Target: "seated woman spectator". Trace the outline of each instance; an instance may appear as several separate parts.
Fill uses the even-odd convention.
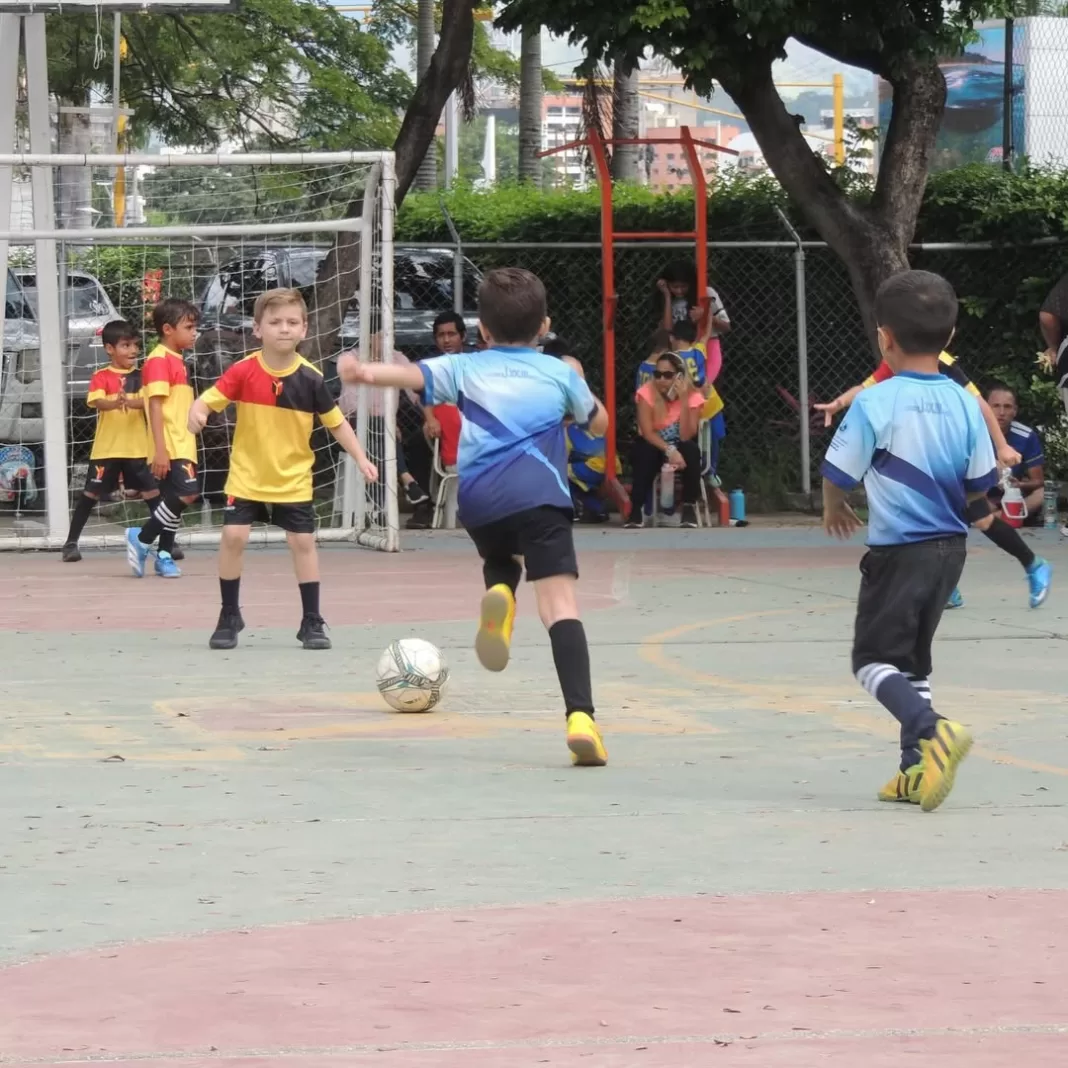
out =
[[[657,359],[653,379],[640,387],[635,394],[639,435],[632,448],[631,456],[633,479],[631,492],[632,510],[625,526],[632,529],[643,527],[641,503],[646,500],[662,467],[667,464],[682,475],[683,487],[682,527],[697,527],[696,506],[700,498],[702,464],[697,439],[701,410],[705,404],[705,397],[688,375],[681,357],[676,352],[663,352]]]

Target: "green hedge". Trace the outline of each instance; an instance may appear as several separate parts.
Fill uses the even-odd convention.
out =
[[[1021,418],[1045,427],[1059,426],[1063,412],[1048,380],[1034,377],[1034,357],[1042,346],[1037,327],[1037,310],[1053,282],[1068,269],[1068,172],[1031,169],[1015,175],[990,166],[974,166],[931,176],[917,230],[917,243],[993,242],[997,248],[955,251],[915,250],[912,264],[942,273],[957,287],[963,310],[953,350],[979,384],[1005,378],[1021,391]],[[720,384],[727,406],[729,437],[723,452],[723,476],[770,499],[798,486],[798,421],[775,387],[797,394],[794,259],[790,249],[713,248],[709,261],[710,279],[723,296],[736,328],[724,343],[725,364]],[[553,249],[553,242],[599,242],[600,202],[597,190],[548,192],[512,185],[484,194],[463,187],[446,194],[446,206],[464,242],[529,242],[525,249],[469,249],[467,254],[483,269],[506,263],[531,267],[547,284],[555,326],[573,341],[592,369],[600,365],[601,315],[600,249]],[[810,390],[814,399],[830,398],[868,374],[873,362],[844,267],[828,249],[811,249],[806,255]],[[787,240],[775,207],[783,210],[806,240],[818,238],[772,178],[758,177],[718,182],[708,201],[709,234],[712,242]],[[628,402],[634,371],[653,323],[652,295],[656,274],[675,254],[664,248],[617,251],[618,335],[617,387],[621,401],[620,428],[629,426]],[[621,187],[615,191],[616,228],[630,230],[682,230],[692,227],[692,193],[657,195],[643,188]],[[450,242],[439,196],[412,194],[398,217],[398,240]],[[1061,474],[1068,475],[1066,450],[1054,439],[1048,447]],[[820,431],[812,443],[816,461],[825,437]],[[595,370],[592,383],[603,387]]]

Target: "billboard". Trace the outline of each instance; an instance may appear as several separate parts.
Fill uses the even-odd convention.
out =
[[[940,170],[977,162],[1000,162],[1002,156],[1004,115],[1006,38],[1004,21],[976,26],[976,39],[969,43],[964,54],[940,62],[947,86],[946,107],[931,163],[931,170]],[[1018,23],[1014,43],[1012,115],[1015,152],[1017,157],[1026,154],[1025,134],[1026,78],[1020,29]],[[890,120],[892,91],[888,83],[879,81],[879,128],[886,131]]]

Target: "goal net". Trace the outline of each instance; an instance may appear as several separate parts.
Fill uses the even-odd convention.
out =
[[[196,395],[211,386],[232,363],[259,349],[252,314],[257,296],[273,287],[299,288],[309,306],[308,335],[300,351],[321,370],[379,472],[379,482],[371,486],[323,426],[314,429],[314,501],[320,540],[349,540],[386,551],[398,550],[396,394],[341,388],[336,365],[342,351],[354,351],[363,360],[393,360],[393,243],[394,163],[392,153],[319,153],[307,154],[126,156],[122,157],[0,156],[0,224],[10,188],[10,223],[0,236],[8,267],[0,377],[0,549],[59,548],[67,538],[70,510],[83,493],[98,416],[86,403],[92,374],[109,363],[99,332],[110,319],[127,319],[141,332],[144,355],[156,345],[152,309],[167,296],[194,303],[199,316],[196,346],[184,354],[188,380]],[[199,499],[184,515],[178,544],[213,544],[220,537],[235,411],[213,415],[198,442]],[[125,527],[141,524],[148,510],[134,489],[120,485],[96,507],[81,538],[82,546],[119,547]],[[254,528],[253,543],[283,540],[282,530]]]

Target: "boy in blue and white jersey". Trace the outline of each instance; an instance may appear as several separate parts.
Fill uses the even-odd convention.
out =
[[[973,744],[965,727],[939,716],[932,707],[930,685],[932,642],[950,591],[956,586],[964,566],[969,519],[988,514],[986,492],[998,482],[994,452],[977,400],[939,372],[938,359],[954,331],[959,304],[952,288],[940,275],[908,270],[887,280],[876,294],[875,311],[880,348],[895,376],[859,394],[831,443],[822,467],[825,530],[836,537],[848,538],[861,524],[847,503],[847,494],[863,480],[869,508],[868,551],[860,564],[861,578],[851,663],[858,682],[902,724],[900,772],[878,793],[881,800],[918,802],[926,812],[939,807],[953,787],[957,767]]]
[[[575,765],[605,765],[606,751],[595,723],[588,646],[575,595],[578,568],[573,539],[573,507],[568,482],[564,420],[571,420],[596,435],[607,430],[608,415],[568,358],[559,359],[536,350],[537,340],[549,332],[545,289],[539,278],[523,269],[503,268],[487,272],[479,288],[479,322],[488,347],[481,352],[446,354],[411,367],[359,363],[353,356],[337,363],[342,381],[420,390],[424,406],[455,403],[464,415],[457,460],[459,516],[482,557],[486,590],[475,647],[481,663],[489,670],[502,671],[509,660],[517,588],[524,566],[533,585],[540,618],[548,631],[565,705],[568,744]]]

